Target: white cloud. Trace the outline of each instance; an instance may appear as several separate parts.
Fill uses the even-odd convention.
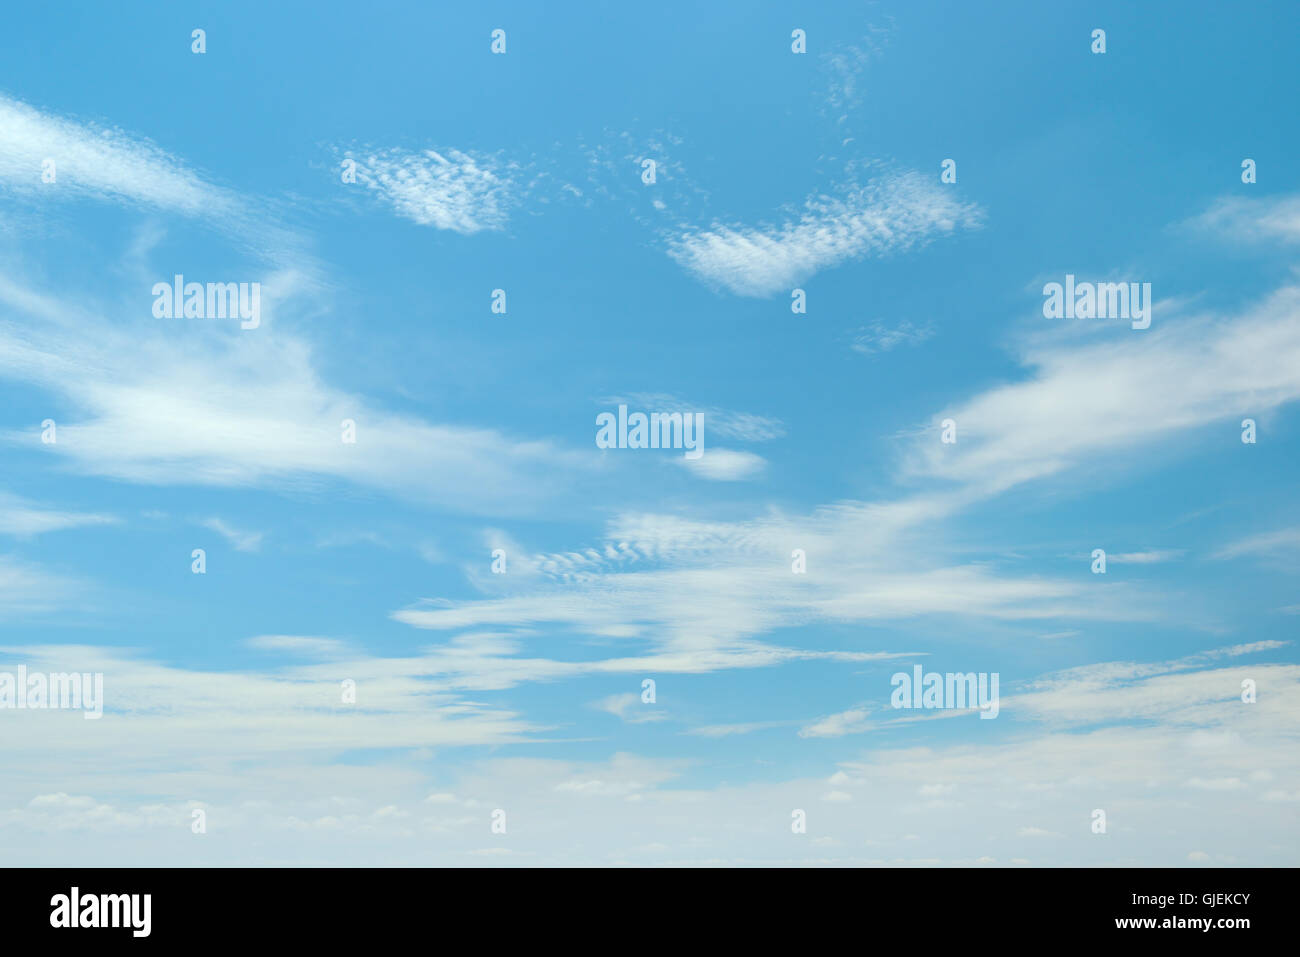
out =
[[[125,133],[44,114],[19,101],[0,95],[0,184],[19,190],[43,190],[46,196],[90,194],[100,198],[116,198],[172,210],[191,216],[220,216],[230,214],[236,205],[230,194],[204,181],[172,156],[146,140]],[[56,183],[42,183],[42,163],[48,159],[55,161]]]
[[[465,828],[481,837],[485,821],[473,815],[429,816],[414,809],[430,783],[424,769],[327,765],[340,752],[526,744],[539,729],[513,712],[466,699],[458,693],[581,675],[767,666],[830,655],[761,645],[753,636],[774,628],[939,613],[1008,618],[1130,615],[1123,589],[1040,579],[1005,579],[986,565],[943,567],[922,551],[897,548],[903,533],[964,503],[950,497],[868,505],[844,502],[806,515],[727,523],[692,522],[672,516],[619,516],[599,548],[540,557],[523,590],[486,601],[432,602],[393,616],[421,628],[446,629],[481,622],[574,624],[580,632],[648,640],[652,654],[578,662],[524,657],[510,632],[465,634],[410,658],[378,658],[349,650],[334,639],[273,635],[249,639],[252,647],[326,660],[264,673],[187,672],[97,648],[5,649],[26,661],[57,660],[110,673],[110,711],[93,732],[59,714],[22,716],[12,779],[1,782],[0,827],[18,838],[18,859],[51,852],[26,834],[83,827],[119,831],[185,822],[185,798],[200,793],[230,802],[247,793],[274,795],[273,811],[230,806],[227,855],[266,854],[266,835],[321,831],[366,835],[364,852],[389,863],[437,846],[441,852],[483,853],[445,840]],[[1124,795],[1138,839],[1124,853],[1158,862],[1172,859],[1158,832],[1183,808],[1195,824],[1223,791],[1250,791],[1251,770],[1283,753],[1295,734],[1296,668],[1274,666],[1186,672],[1205,663],[1196,659],[1153,665],[1111,663],[1052,676],[1012,700],[1025,719],[1054,727],[1134,721],[1141,726],[871,754],[844,780],[867,780],[882,812],[856,833],[853,817],[822,822],[900,853],[907,834],[926,833],[924,851],[988,861],[983,836],[1074,835],[1080,801],[1101,783]],[[303,345],[289,338],[258,339],[270,357],[254,359],[241,341],[208,349],[157,341],[133,342],[164,373],[131,358],[132,337],[80,336],[56,325],[55,334],[0,326],[0,368],[78,399],[90,419],[72,424],[73,447],[51,451],[92,471],[147,480],[285,483],[329,475],[411,493],[401,470],[435,465],[415,482],[439,485],[457,466],[423,447],[433,438],[487,437],[465,460],[502,455],[546,472],[561,456],[525,455],[501,435],[437,429],[415,419],[389,416],[321,383]],[[621,755],[604,762],[492,761],[457,776],[455,791],[492,801],[504,793],[534,821],[535,845],[503,849],[559,861],[590,857],[590,848],[668,848],[701,861],[791,854],[773,842],[772,816],[821,793],[832,815],[849,791],[824,792],[824,777],[727,788],[672,788],[676,763]],[[970,806],[916,807],[918,781],[959,778]],[[1294,835],[1295,821],[1265,809],[1253,822],[1228,821],[1215,849],[1241,847],[1241,827]],[[867,729],[866,711],[858,708],[804,726],[800,736],[833,738]],[[362,465],[339,454],[335,422],[360,407]],[[0,598],[39,595],[41,582],[0,558]],[[1132,439],[1122,427],[1070,449],[1069,463]],[[1232,699],[1243,673],[1267,680],[1270,693],[1248,709]],[[121,774],[124,765],[150,769],[158,803],[138,806],[139,776]],[[340,674],[358,677],[359,705],[341,712],[337,693]],[[424,213],[463,231],[472,231],[454,202]],[[599,813],[603,801],[642,800],[653,814]],[[790,575],[790,547],[807,547],[815,575]],[[1300,785],[1284,764],[1279,786],[1259,797],[1268,806]],[[737,438],[771,436],[771,423],[736,419]],[[596,704],[626,715],[637,695],[627,692]],[[695,729],[706,738],[771,724],[767,722]],[[1233,657],[1277,645],[1260,642],[1207,653]],[[1221,366],[1240,344],[1223,336],[1213,347]],[[8,301],[41,310],[42,302],[10,286]],[[29,766],[59,777],[34,792]],[[144,835],[140,856],[174,851]],[[54,386],[72,368],[96,373],[69,385]],[[1097,853],[1094,842],[1069,847],[1076,860]],[[1057,829],[1015,828],[1029,815]],[[152,407],[174,401],[182,407],[170,419]],[[1163,429],[1186,428],[1183,417],[1168,414]],[[955,476],[976,482],[988,474],[976,467]],[[873,660],[883,654],[849,653],[835,660]],[[1012,453],[999,462],[1016,470],[1023,461]],[[1128,554],[1139,563],[1166,552]],[[316,846],[311,854],[353,853]]]
[[[233,759],[241,750],[250,761],[281,753],[331,755],[348,748],[414,748],[521,741],[538,728],[511,711],[461,699],[445,681],[431,682],[428,676],[439,669],[432,659],[375,658],[345,651],[328,640],[295,636],[260,636],[249,643],[259,649],[298,652],[318,661],[238,672],[192,670],[139,658],[118,649],[79,645],[0,647],[0,671],[21,663],[33,671],[102,672],[105,676],[104,716],[92,723],[74,712],[10,712],[4,716],[16,738],[8,739],[15,762],[34,758],[45,748],[86,755],[115,753],[125,767],[139,760],[174,768],[184,768],[197,754]],[[359,686],[355,704],[343,703],[339,683],[346,676]]]
[[[684,458],[674,460],[695,474],[714,481],[739,481],[754,478],[766,468],[767,462],[763,457],[750,452],[714,447],[705,449],[703,455],[696,459]]]
[[[242,531],[231,526],[219,518],[213,517],[202,521],[198,524],[204,527],[215,531],[225,539],[238,551],[257,551],[260,546],[264,533]]]
[[[874,37],[868,37],[859,45],[845,45],[821,56],[823,67],[829,75],[827,95],[827,106],[833,112],[840,114],[859,105],[863,95],[860,84],[862,75],[871,57],[880,51]]]
[[[933,427],[916,439],[909,471],[964,482],[972,489],[989,493],[1062,472],[1107,453],[1130,450],[1169,435],[1217,423],[1226,429],[1224,442],[1237,437],[1232,430],[1243,416],[1254,416],[1300,397],[1300,288],[1289,285],[1237,316],[1162,322],[1158,314],[1149,330],[1138,332],[1125,327],[1097,342],[1062,341],[1059,337],[1037,340],[1029,346],[1023,360],[1034,372],[1023,382],[999,386],[935,414]],[[958,442],[944,445],[936,440],[939,422],[947,417],[957,421]]]
[[[430,856],[466,862],[484,845],[492,808],[507,807],[512,825],[505,846],[540,863],[594,865],[623,860],[644,864],[970,864],[990,858],[1015,862],[1035,857],[1050,838],[1054,864],[1172,866],[1187,858],[1186,834],[1198,833],[1199,853],[1252,865],[1289,865],[1300,822],[1294,813],[1300,771],[1284,760],[1300,727],[1295,702],[1300,676],[1267,675],[1273,694],[1248,707],[1227,701],[1203,707],[1206,733],[1197,738],[1177,716],[1171,724],[1161,714],[1093,731],[990,722],[983,741],[851,750],[808,776],[708,786],[681,780],[690,762],[623,753],[579,761],[518,756],[429,769],[425,761],[332,765],[338,749],[383,748],[528,740],[519,720],[453,699],[410,676],[404,659],[367,659],[275,673],[230,675],[167,668],[93,648],[19,649],[33,668],[105,670],[111,705],[99,723],[56,712],[18,714],[7,773],[0,777],[0,826],[9,859],[19,865],[57,857],[79,867],[110,862],[128,839],[137,863],[176,863],[175,831],[188,826],[190,808],[202,806],[223,826],[221,841],[182,853],[232,865],[274,857],[309,864],[419,864]],[[1091,834],[1089,810],[1122,806],[1123,847]],[[821,847],[792,841],[779,821],[815,801],[809,835],[828,838]],[[335,677],[344,671],[360,676],[357,710],[339,710]],[[1208,675],[1192,671],[1174,677],[1197,700]],[[1246,782],[1245,788],[1187,787],[1197,778]],[[1251,775],[1271,767],[1276,780],[1257,789]],[[854,795],[869,795],[871,815],[862,811]],[[148,767],[147,776],[122,774],[123,767]],[[1207,818],[1218,822],[1211,833],[1197,829]],[[1131,664],[1109,663],[1114,670],[1130,674]]]
[[[0,320],[0,377],[26,383],[62,397],[75,411],[59,424],[59,443],[41,447],[82,472],[142,483],[234,486],[272,484],[281,489],[312,487],[329,478],[385,490],[410,499],[500,513],[503,503],[520,511],[545,498],[572,493],[575,475],[598,467],[594,457],[561,450],[548,441],[514,439],[490,429],[429,423],[409,415],[385,412],[364,398],[333,387],[321,379],[307,342],[267,324],[252,333],[196,325],[152,327],[110,322],[88,310],[69,317],[63,304],[0,277],[0,301],[17,314]],[[357,443],[342,443],[340,423],[347,418],[357,422]],[[27,431],[3,436],[11,443],[39,442],[39,433]]]
[[[1098,343],[1038,342],[1029,351],[1038,374],[1026,383],[993,388],[956,408],[963,439],[955,446],[942,446],[929,434],[919,441],[912,470],[956,479],[966,486],[953,492],[876,504],[844,503],[803,516],[734,523],[691,523],[660,516],[622,519],[622,526],[577,566],[566,560],[564,593],[542,589],[479,601],[429,604],[395,613],[397,619],[426,629],[567,622],[593,634],[630,636],[659,632],[662,648],[689,651],[698,663],[737,655],[736,662],[756,660],[755,634],[814,621],[865,621],[930,614],[959,614],[999,618],[1156,619],[1176,611],[1158,598],[1115,584],[1085,589],[1076,579],[1004,578],[986,564],[944,568],[916,549],[910,531],[1020,482],[1051,475],[1100,455],[1239,414],[1234,404],[1259,410],[1300,396],[1300,290],[1287,287],[1233,321],[1191,321]],[[1175,559],[1177,549],[1119,553],[1118,560],[1147,564]],[[816,575],[790,576],[787,561],[792,548],[805,548]],[[672,568],[614,573],[619,564],[650,556]],[[620,556],[618,563],[607,563],[602,553]]]
[[[215,184],[186,166],[181,160],[145,138],[89,121],[76,121],[37,110],[0,93],[0,187],[34,204],[31,211],[40,216],[49,203],[73,198],[138,205],[161,212],[180,215],[220,230],[274,263],[319,281],[316,263],[304,251],[302,240],[279,223],[273,205],[241,195],[231,188]],[[140,261],[148,247],[158,241],[163,232],[151,226],[127,251],[127,260]],[[43,163],[54,162],[55,183],[42,182]]]
[[[292,252],[298,242],[253,205],[206,181],[145,140],[44,114],[0,97],[0,184],[23,190],[40,188],[40,161],[49,154],[58,162],[58,182],[48,189],[135,202],[214,221],[279,265],[262,280],[262,325],[251,342],[246,333],[196,324],[166,325],[41,292],[0,275],[0,305],[8,307],[0,326],[0,377],[54,394],[73,411],[59,425],[59,443],[45,450],[80,472],[139,482],[226,485],[274,484],[281,489],[311,488],[333,479],[386,490],[406,498],[481,511],[507,501],[519,512],[558,494],[572,495],[574,472],[600,469],[593,457],[561,451],[549,442],[510,438],[490,429],[430,423],[409,415],[388,413],[365,399],[323,383],[306,342],[274,327],[277,313],[297,304],[303,292],[319,292],[315,265]],[[413,158],[390,152],[377,154],[374,183],[396,189],[394,201],[412,215],[464,230],[489,225],[504,208],[505,175],[488,161],[459,154]],[[41,515],[12,508],[9,526],[19,534],[91,520],[66,513]],[[152,272],[141,260],[161,234],[132,246],[132,269]],[[360,436],[356,446],[339,441],[340,421],[356,420]],[[10,432],[5,440],[27,445],[33,434]],[[420,206],[421,190],[427,187],[429,208]],[[445,207],[437,207],[437,189],[444,189]]]
[[[466,153],[455,150],[410,152],[398,148],[373,152],[363,151],[360,156],[344,155],[355,160],[358,181],[384,198],[399,215],[418,224],[465,234],[502,228],[507,221],[514,188],[510,170],[493,157]]]
[[[0,555],[0,619],[35,613],[45,613],[53,610],[84,603],[90,590],[89,584],[75,578],[50,571],[40,565],[7,555]]]
[[[678,411],[704,414],[707,433],[712,436],[721,436],[744,442],[761,442],[783,437],[786,433],[786,428],[780,420],[772,417],[703,405],[668,394],[660,393],[634,393],[626,397],[613,396],[600,399],[603,405],[626,404],[633,408],[665,412]]]
[[[1137,552],[1119,553],[1108,553],[1106,558],[1109,562],[1121,564],[1156,564],[1178,559],[1184,554],[1183,550],[1146,550]]]
[[[81,527],[119,523],[119,519],[111,515],[70,511],[54,509],[32,503],[18,496],[0,492],[0,534],[7,534],[21,538],[30,537],[53,531]]]
[[[695,728],[682,732],[686,734],[710,738],[719,738],[752,733],[761,730],[788,725],[794,722],[784,721],[766,721],[762,722],[709,725]]]
[[[863,709],[854,709],[835,714],[829,715],[801,729],[798,733],[800,737],[809,738],[839,737],[844,735],[864,732],[870,727],[867,721],[867,711]]]
[[[1274,643],[1260,643],[1211,651],[1168,662],[1136,663],[1114,662],[1084,666],[1041,678],[1029,684],[1024,692],[1001,697],[1001,709],[1049,723],[1070,726],[1100,725],[1136,721],[1159,721],[1168,727],[1180,727],[1190,730],[1219,726],[1231,711],[1242,708],[1262,720],[1284,720],[1285,707],[1274,701],[1244,705],[1240,699],[1243,680],[1248,678],[1273,687],[1280,694],[1293,685],[1300,687],[1300,665],[1256,665],[1201,670],[1206,664],[1223,657],[1240,657],[1276,647]]]
[[[642,723],[662,720],[667,716],[661,711],[647,708],[639,693],[628,692],[611,695],[592,703],[593,707],[613,715],[628,723]]]
[[[1259,198],[1225,197],[1216,202],[1210,209],[1188,222],[1191,227],[1220,239],[1259,242],[1271,241],[1300,242],[1300,196],[1292,196]]]
[[[312,658],[337,658],[347,653],[347,645],[339,640],[313,636],[261,635],[248,639],[246,643],[249,647],[265,651],[280,651]]]
[[[1217,550],[1212,557],[1219,559],[1229,559],[1246,556],[1275,555],[1281,553],[1292,552],[1300,548],[1300,525],[1254,535],[1229,544]]]
[[[929,339],[934,333],[933,326],[928,324],[920,326],[904,321],[894,326],[890,326],[878,322],[862,328],[855,333],[851,348],[855,351],[868,355],[885,352],[901,345],[916,345]]]
[[[1068,617],[1107,620],[1147,620],[1161,615],[1161,599],[1123,583],[1107,583],[1104,589],[1077,578],[1006,577],[986,563],[952,566],[916,544],[916,526],[950,513],[957,503],[948,496],[884,504],[842,503],[799,517],[770,512],[759,519],[736,522],[696,522],[673,516],[632,514],[610,521],[605,541],[565,553],[536,556],[532,578],[493,582],[492,595],[483,599],[427,600],[393,613],[393,618],[415,627],[436,630],[488,627],[531,628],[544,625],[564,626],[587,634],[653,641],[665,667],[683,668],[751,667],[786,659],[787,651],[762,644],[755,637],[779,628],[822,623],[868,622],[936,614],[1007,620]],[[792,574],[790,555],[794,547],[806,551],[809,573]]]
[[[908,173],[865,186],[845,189],[840,197],[815,196],[806,201],[801,215],[778,226],[755,227],[716,225],[707,229],[690,229],[670,238],[668,254],[691,274],[740,296],[765,297],[788,291],[821,270],[871,255],[884,255],[923,245],[937,236],[979,225],[978,208],[956,201],[949,192],[916,173]]]

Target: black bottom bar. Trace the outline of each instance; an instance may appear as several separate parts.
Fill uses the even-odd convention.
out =
[[[807,933],[809,942],[838,929],[873,945],[883,941],[985,945],[1004,935],[1031,934],[1042,940],[1130,939],[1143,945],[1183,947],[1197,941],[1218,947],[1264,942],[1294,930],[1296,869],[1070,869],[854,870],[750,869],[746,870],[154,869],[73,869],[0,870],[0,920],[7,944],[36,938],[144,942],[282,941],[303,944],[374,944],[400,932],[435,931],[447,946],[498,946],[515,938],[535,943],[557,935],[576,941],[592,931],[624,933],[608,941],[681,943],[715,939],[733,947],[744,940],[773,944],[772,935]]]

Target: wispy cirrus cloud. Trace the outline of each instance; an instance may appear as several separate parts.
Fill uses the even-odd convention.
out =
[[[1211,557],[1218,559],[1230,559],[1245,556],[1272,556],[1300,551],[1300,526],[1296,526],[1253,535],[1229,544],[1217,550]]]
[[[385,411],[366,398],[332,386],[320,376],[307,341],[264,325],[254,346],[238,332],[198,329],[186,336],[106,321],[93,306],[69,315],[58,300],[0,276],[0,377],[42,388],[68,402],[74,412],[59,424],[59,443],[42,447],[78,471],[144,483],[243,486],[275,483],[304,486],[340,479],[425,501],[433,498],[474,510],[554,494],[577,472],[593,468],[591,458],[544,440],[511,439],[492,429],[434,423],[413,416]],[[11,431],[0,438],[19,445],[39,441],[39,433]],[[358,424],[357,443],[341,442],[340,424],[349,418]]]
[[[1225,659],[1236,659],[1285,647],[1286,643],[1272,640],[1220,648],[1164,662],[1108,662],[1077,667],[1041,677],[1028,684],[1022,693],[1003,697],[1002,708],[1055,724],[1081,726],[1157,719],[1172,726],[1201,727],[1217,725],[1225,719],[1227,709],[1244,706],[1241,700],[1242,680],[1248,678],[1281,686],[1291,686],[1300,680],[1300,666],[1255,664],[1230,667],[1208,667]]]
[[[0,93],[0,185],[23,191],[45,190],[46,195],[77,194],[125,200],[191,215],[219,215],[233,211],[238,205],[232,194],[206,181],[173,156],[147,140],[118,130],[47,114]],[[42,183],[43,162],[54,161],[55,183]]]
[[[614,396],[602,398],[601,402],[605,405],[626,404],[648,410],[669,411],[677,410],[704,413],[706,429],[709,435],[726,437],[745,442],[761,442],[783,437],[787,432],[783,422],[773,417],[701,404],[666,393],[633,393],[626,397]]]
[[[911,471],[960,482],[958,492],[874,504],[842,503],[802,516],[775,516],[738,523],[691,523],[664,516],[631,516],[612,524],[610,542],[590,550],[595,560],[565,565],[562,590],[540,581],[483,600],[430,603],[398,611],[394,618],[424,629],[562,624],[595,634],[622,637],[652,636],[664,648],[727,658],[754,654],[757,634],[809,622],[865,621],[945,614],[1008,620],[1054,619],[1153,620],[1174,610],[1145,608],[1135,592],[1110,585],[1100,591],[1071,578],[1005,576],[986,564],[954,565],[909,545],[909,532],[1014,485],[1058,474],[1086,459],[1251,411],[1258,412],[1300,397],[1300,292],[1288,286],[1234,317],[1189,320],[1140,335],[1089,342],[1036,341],[1029,353],[1034,375],[1026,382],[987,389],[949,411],[963,431],[960,444],[943,447],[932,433],[919,440]],[[1174,560],[1182,553],[1174,548],[1119,552],[1117,561],[1145,565]],[[670,567],[626,570],[622,556],[659,555]],[[790,549],[805,549],[814,575],[790,575]],[[606,562],[603,551],[621,559]]]
[[[1150,595],[1141,597],[1121,582],[1099,590],[1077,579],[1007,576],[984,564],[954,565],[909,545],[909,531],[955,507],[949,498],[928,505],[915,501],[878,505],[843,503],[800,516],[770,515],[744,522],[692,522],[671,516],[629,516],[610,522],[608,542],[572,553],[569,561],[541,558],[534,564],[545,574],[494,585],[495,594],[478,600],[430,600],[394,612],[392,618],[418,628],[444,630],[488,626],[561,626],[589,634],[649,641],[669,659],[679,655],[706,667],[743,667],[745,662],[784,660],[785,650],[764,645],[755,637],[781,628],[820,623],[865,622],[949,614],[1004,621],[1069,617],[1110,620],[1147,620],[1157,615]],[[806,551],[808,574],[791,574],[791,549]]]
[[[516,201],[512,167],[495,156],[468,153],[453,149],[440,151],[429,149],[417,152],[392,148],[384,150],[349,150],[342,155],[356,163],[357,180],[388,203],[398,215],[420,225],[466,234],[503,228],[508,220],[510,208]]]
[[[892,326],[879,322],[860,328],[855,334],[851,346],[854,351],[867,355],[871,355],[889,351],[900,346],[910,346],[919,344],[934,336],[934,327],[929,324],[919,325],[904,321]]]
[[[117,517],[105,514],[73,511],[46,507],[9,493],[0,492],[0,534],[6,534],[21,538],[31,537],[53,531],[88,526],[115,524],[120,521]]]
[[[670,535],[676,567],[614,574],[598,563],[575,572],[581,595],[533,587],[506,596],[408,608],[393,617],[424,629],[562,622],[596,634],[628,636],[655,632],[669,647],[676,641],[723,655],[742,650],[736,643],[774,629],[814,621],[864,621],[950,613],[1009,620],[1055,618],[1145,621],[1160,615],[1136,601],[1135,593],[1109,586],[1100,593],[1072,579],[1005,577],[986,566],[953,566],[897,544],[901,532],[966,507],[1013,485],[1066,471],[1087,456],[1124,450],[1132,444],[1300,398],[1300,289],[1285,288],[1231,321],[1201,319],[1114,341],[1039,345],[1030,353],[1037,375],[1026,382],[986,390],[949,412],[964,430],[958,446],[942,446],[929,434],[918,445],[913,470],[963,483],[959,493],[876,504],[846,503],[810,515],[695,528],[663,516],[637,527],[653,537],[658,526]],[[1121,562],[1152,564],[1177,558],[1176,549],[1119,552]],[[786,564],[792,547],[805,549],[818,574],[792,577]],[[698,537],[711,547],[694,553],[684,543]],[[820,554],[836,555],[832,568],[817,562]],[[897,556],[908,555],[908,567],[899,567]]]
[[[1139,443],[1217,423],[1230,425],[1300,398],[1300,286],[1286,286],[1235,314],[1177,320],[1149,330],[1087,343],[1057,339],[1036,341],[1027,348],[1022,360],[1032,373],[1022,381],[995,387],[935,414],[934,427],[916,440],[908,472],[955,480],[985,491],[995,491],[1069,470],[1094,455],[1131,449]],[[936,441],[939,421],[947,417],[956,421],[961,440],[948,446]]]
[[[819,271],[862,258],[900,252],[926,244],[937,237],[978,226],[982,216],[977,206],[958,201],[950,191],[914,172],[880,179],[865,186],[844,187],[838,196],[810,196],[800,213],[780,224],[757,226],[716,224],[708,228],[682,230],[668,239],[668,254],[682,267],[703,281],[737,295],[763,298],[794,287]]]
[[[245,643],[250,647],[262,651],[287,653],[311,658],[324,659],[338,658],[347,653],[348,647],[345,642],[335,639],[313,636],[281,635],[261,635],[248,639]]]
[[[837,129],[843,130],[850,115],[861,103],[866,93],[862,77],[870,63],[880,55],[888,44],[893,30],[892,18],[886,18],[885,24],[865,24],[863,35],[851,43],[838,44],[820,56],[820,65],[826,77],[824,110],[835,122]]]
[[[615,716],[628,723],[644,723],[664,720],[667,716],[663,711],[646,707],[641,695],[635,692],[628,692],[608,696],[592,703],[592,707]]]
[[[82,601],[92,586],[86,582],[48,569],[41,565],[10,555],[0,555],[0,619],[29,614],[40,614]]]
[[[1141,551],[1131,552],[1111,553],[1107,555],[1107,560],[1112,563],[1125,564],[1156,564],[1176,560],[1186,553],[1182,550],[1172,549],[1150,549]]]
[[[1234,196],[1221,198],[1206,211],[1188,221],[1185,225],[1196,231],[1222,238],[1248,242],[1277,241],[1289,243],[1300,242],[1300,194],[1278,197],[1247,198]]]
[[[232,526],[217,516],[200,521],[200,525],[218,533],[237,550],[250,552],[259,550],[264,533],[259,532],[243,531]]]
[[[709,725],[692,728],[682,733],[689,735],[708,738],[721,738],[748,734],[777,727],[788,726],[797,722],[786,720],[770,721]]]
[[[857,708],[824,717],[801,728],[798,733],[800,738],[814,738],[837,737],[864,732],[870,728],[867,719],[868,710]]]
[[[211,226],[280,268],[314,284],[324,283],[319,268],[300,236],[281,222],[281,206],[219,184],[188,166],[184,161],[142,136],[87,120],[73,119],[37,109],[0,93],[0,188],[35,205],[72,198],[136,206]],[[46,162],[51,163],[52,182],[42,181]]]

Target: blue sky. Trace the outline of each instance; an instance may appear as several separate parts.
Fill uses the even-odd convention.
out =
[[[305,3],[23,8],[0,40],[0,635],[0,668],[104,673],[104,716],[4,710],[0,821],[14,861],[82,864],[1296,864],[1300,511],[1294,495],[1300,367],[1300,149],[1289,100],[1300,11],[1281,2],[1239,13],[1211,4],[823,4],[735,4],[577,11],[505,3],[454,10],[386,3],[335,16]],[[891,675],[913,668],[1000,675],[999,717],[891,709]],[[706,454],[596,447],[596,416],[621,404],[645,412],[703,412]],[[1065,278],[1152,284],[1152,321],[1045,319],[1042,288]],[[152,287],[180,273],[193,282],[259,282],[262,322],[154,317]]]

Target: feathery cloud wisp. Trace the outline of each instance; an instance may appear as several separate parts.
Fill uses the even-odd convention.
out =
[[[668,253],[677,263],[702,280],[740,296],[765,297],[793,287],[823,269],[868,256],[895,253],[927,243],[935,237],[980,224],[979,208],[955,200],[949,192],[913,172],[845,191],[841,197],[818,196],[807,200],[799,217],[777,226],[758,227],[715,225],[707,229],[689,229],[669,239]]]
[[[465,234],[502,228],[508,220],[508,211],[513,201],[513,184],[508,167],[491,157],[466,153],[456,150],[411,152],[395,148],[355,157],[357,179],[389,203],[397,214],[418,224]]]

